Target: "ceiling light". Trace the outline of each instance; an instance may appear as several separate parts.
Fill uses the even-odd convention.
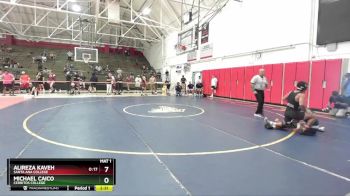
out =
[[[145,8],[144,10],[143,8],[142,14],[145,15],[149,15],[151,11],[151,9],[149,8]]]
[[[76,12],[80,12],[81,11],[81,7],[77,4],[73,4],[72,6],[72,10]]]

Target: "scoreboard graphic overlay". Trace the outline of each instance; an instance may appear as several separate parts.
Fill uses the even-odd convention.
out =
[[[115,169],[116,171],[116,160],[111,158],[91,159],[22,159],[7,159],[7,183],[12,191],[113,191],[113,187],[116,182]]]

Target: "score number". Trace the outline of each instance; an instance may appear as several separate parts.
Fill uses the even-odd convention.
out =
[[[104,176],[103,181],[105,184],[109,184],[110,182],[110,177],[105,177]],[[110,169],[110,167],[108,166],[104,166],[103,172],[106,173],[108,173]]]

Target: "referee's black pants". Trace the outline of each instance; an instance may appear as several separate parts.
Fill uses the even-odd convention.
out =
[[[258,114],[259,114],[263,115],[263,111],[264,99],[264,91],[262,90],[254,90],[258,93],[255,94],[256,99],[258,103],[257,109],[255,113]]]

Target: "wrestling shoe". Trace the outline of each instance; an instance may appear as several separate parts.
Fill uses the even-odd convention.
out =
[[[256,114],[255,112],[254,117],[263,118],[265,117],[261,114]]]

